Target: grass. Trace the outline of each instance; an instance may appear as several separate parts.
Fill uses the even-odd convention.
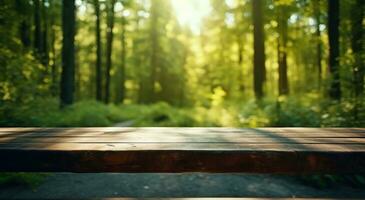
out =
[[[85,101],[79,102],[61,111],[58,106],[58,101],[54,99],[41,99],[30,102],[29,104],[14,107],[10,106],[2,110],[4,114],[0,119],[0,126],[15,126],[20,127],[24,126],[41,127],[99,127],[110,126],[117,122],[118,122],[128,119],[123,114],[122,110],[116,106],[112,105],[106,105],[93,101]]]
[[[137,105],[133,104],[123,105],[106,105],[92,100],[78,102],[64,110],[59,109],[57,100],[51,98],[37,99],[21,105],[15,104],[5,104],[0,107],[0,126],[14,126],[19,127],[23,126],[42,127],[102,127],[111,126],[117,123],[133,120],[135,126],[170,127],[197,127],[195,126],[207,127],[293,127],[358,127],[365,124],[365,106],[355,106],[356,104],[350,100],[344,100],[340,103],[328,101],[319,101],[317,96],[310,95],[298,97],[281,97],[276,99],[270,98],[265,99],[259,102],[253,100],[244,102],[225,102],[209,107],[204,106],[186,107],[175,107],[163,102],[147,105]]]

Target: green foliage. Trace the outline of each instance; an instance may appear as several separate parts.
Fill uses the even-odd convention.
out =
[[[159,127],[189,127],[198,125],[193,116],[191,109],[181,109],[173,107],[166,103],[158,103],[150,105],[125,105],[121,107],[121,111],[122,109],[125,117],[135,121],[135,126],[139,126],[144,127],[142,126]]]
[[[354,99],[342,100],[341,102],[323,101],[321,105],[324,109],[325,108],[321,116],[322,126],[329,127],[327,126],[334,127],[363,127],[365,123],[365,107],[363,102],[365,102],[365,97],[358,100]]]
[[[311,97],[307,96],[302,98],[298,97],[281,97],[277,99],[265,99],[258,103],[254,101],[251,101],[244,105],[239,116],[240,126],[247,127],[261,127],[265,126],[280,127],[320,127],[320,115],[321,117],[319,106]]]
[[[19,104],[24,103],[32,97],[28,94],[32,94],[35,96],[40,95],[41,93],[45,94],[45,87],[41,80],[42,68],[33,58],[30,54],[25,54],[20,52],[12,51],[9,49],[5,48],[0,45],[0,69],[2,72],[0,76],[0,103],[4,103],[8,101],[15,102]]]
[[[360,127],[364,124],[365,116],[364,117],[365,109],[364,107],[360,102],[352,100],[348,101],[344,100],[340,103],[329,100],[323,99],[314,94],[311,94],[303,96],[279,97],[278,99],[272,99],[268,98],[258,102],[252,100],[242,104],[229,110],[239,110],[237,126],[244,127],[263,127],[267,126],[274,127]]]
[[[197,107],[193,110],[196,111],[192,113],[199,126],[210,127],[235,127],[239,126],[237,119],[238,114],[235,106],[226,106],[220,105],[222,106],[215,106],[210,108],[202,107]]]
[[[117,98],[121,83],[120,71],[121,61],[121,35],[123,29],[126,46],[125,89],[124,106],[104,105],[89,100],[95,96],[95,13],[90,1],[78,1],[77,35],[75,41],[77,47],[75,99],[80,102],[60,112],[57,101],[49,96],[58,96],[58,87],[60,78],[62,38],[61,3],[53,0],[42,6],[41,29],[49,34],[43,37],[48,50],[49,62],[41,65],[31,46],[24,44],[21,32],[30,40],[34,40],[35,25],[32,21],[36,9],[30,1],[18,1],[5,0],[0,7],[0,90],[0,125],[13,126],[109,126],[121,121],[132,120],[139,126],[233,126],[248,127],[271,126],[362,126],[364,122],[364,97],[354,95],[353,86],[354,57],[351,50],[351,10],[355,1],[341,2],[341,22],[342,50],[340,58],[343,99],[340,103],[328,101],[323,95],[329,86],[330,76],[325,70],[325,50],[329,47],[325,31],[326,27],[326,3],[322,2],[316,6],[319,12],[315,12],[315,2],[286,0],[265,2],[264,26],[267,64],[265,91],[267,97],[260,102],[253,101],[253,55],[252,6],[250,1],[210,1],[205,5],[212,9],[206,16],[196,20],[200,22],[200,33],[189,29],[191,24],[183,25],[179,23],[179,12],[173,10],[176,2],[161,0],[156,2],[122,1],[123,7],[119,6],[115,16],[115,23],[113,52],[111,98]],[[278,79],[278,41],[280,34],[276,32],[280,22],[277,15],[280,7],[290,7],[285,13],[288,23],[288,64],[288,75],[291,94],[287,97],[277,97]],[[315,50],[319,41],[321,48],[322,73],[319,81],[319,72],[316,59],[319,52]],[[105,4],[110,1],[102,1],[101,16],[106,14]],[[151,105],[135,105],[139,103],[150,103],[159,101],[168,102]],[[316,35],[317,16],[319,20],[320,36]],[[107,27],[102,25],[101,32],[106,32]],[[168,105],[180,106],[185,108],[176,108]],[[23,29],[24,24],[28,24],[28,29]]]
[[[64,110],[60,110],[58,102],[56,99],[36,99],[24,105],[9,105],[3,109],[2,115],[0,115],[0,126],[22,126],[57,127],[87,127],[110,126],[118,122],[125,120],[122,110],[116,106],[110,105],[106,105],[93,101],[85,101],[79,102]]]
[[[344,101],[341,103],[336,103],[326,100],[319,100],[317,96],[310,95],[301,97],[283,97],[276,99],[267,98],[259,102],[253,100],[242,103],[227,102],[210,107],[205,107],[201,106],[180,108],[171,106],[164,102],[148,105],[137,105],[133,104],[116,106],[117,105],[106,105],[93,101],[81,101],[63,110],[59,110],[58,100],[51,98],[38,98],[21,105],[14,103],[7,103],[0,107],[0,126],[30,126],[53,127],[96,127],[111,126],[117,123],[133,120],[135,126],[174,127],[214,126],[221,127],[329,127],[357,127],[364,123],[364,117],[365,110],[363,106],[354,107],[356,102],[348,101]]]
[[[289,98],[279,97],[274,108],[269,109],[267,112],[271,114],[271,118],[273,119],[272,126],[276,126],[283,127],[287,126],[294,127],[321,127],[320,115],[320,111],[319,106],[315,99],[313,99],[309,96],[304,97],[291,97]]]
[[[20,104],[25,102],[29,98],[29,94],[37,95],[41,92],[44,93],[42,81],[42,72],[43,68],[36,62],[31,54],[25,51],[18,36],[19,23],[26,18],[27,12],[19,10],[26,6],[25,1],[15,1],[5,0],[1,2],[0,11],[0,88],[0,105],[8,101],[16,102]]]

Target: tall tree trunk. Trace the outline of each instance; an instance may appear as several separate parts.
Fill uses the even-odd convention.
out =
[[[60,94],[60,98],[61,108],[72,104],[74,100],[75,63],[75,59],[74,57],[75,51],[75,47],[74,43],[75,39],[75,21],[76,15],[75,0],[63,0],[62,9],[62,29],[63,33],[62,48],[62,66],[61,83],[60,87],[61,89]]]
[[[351,41],[352,49],[354,57],[353,73],[354,87],[355,96],[358,97],[364,94],[364,79],[365,69],[364,65],[363,56],[362,56],[364,48],[363,47],[364,42],[363,37],[363,30],[364,10],[364,6],[365,2],[362,0],[356,0],[355,4],[353,5],[351,18],[352,28],[352,34]]]
[[[155,85],[157,72],[158,64],[159,45],[158,32],[157,27],[158,29],[158,20],[159,16],[158,9],[158,1],[152,1],[151,10],[151,21],[150,32],[151,48],[152,48],[150,60],[150,71],[148,79],[148,82],[146,86],[147,98],[147,102],[149,103],[154,101],[155,99]]]
[[[140,38],[138,38],[138,36],[140,32],[140,25],[141,17],[138,15],[139,9],[136,9],[135,11],[135,15],[136,15],[134,32],[137,34],[133,37],[135,37],[133,41],[133,51],[132,55],[134,55],[133,61],[134,59],[134,65],[137,69],[138,73],[138,103],[142,104],[145,103],[146,103],[146,84],[144,84],[146,77],[143,72],[144,72],[143,68],[142,67],[141,57],[135,55],[141,54],[140,53]]]
[[[355,99],[355,106],[353,112],[354,120],[358,122],[359,116],[359,111],[363,105],[361,96],[362,97],[364,93],[364,80],[365,70],[363,58],[364,48],[363,31],[364,9],[365,2],[362,0],[357,0],[353,5],[352,9],[351,22],[352,27],[351,34],[352,32],[351,40],[351,44],[354,58],[353,69],[353,80]]]
[[[264,88],[264,83],[266,78],[265,55],[264,35],[263,22],[263,1],[261,0],[252,0],[253,8],[253,14],[254,36],[254,89],[255,95],[258,100],[262,98],[264,95],[263,86]]]
[[[41,5],[40,0],[33,0],[34,6],[34,45],[35,55],[40,58],[40,54],[42,53],[42,49],[43,45],[42,40],[41,19]]]
[[[45,70],[46,74],[48,74],[49,56],[48,37],[48,13],[47,8],[43,5],[45,5],[45,0],[42,0],[42,8],[41,6],[42,16],[43,27],[42,34],[42,44],[41,61],[44,66],[45,66]]]
[[[96,31],[95,29],[96,35],[96,66],[95,70],[96,82],[96,100],[98,101],[102,101],[102,58],[101,51],[102,53],[101,46],[101,37],[100,18],[100,11],[99,0],[94,0],[95,13],[96,17]]]
[[[116,93],[117,97],[116,99],[116,103],[123,103],[123,102],[125,98],[125,92],[126,68],[126,36],[125,38],[126,30],[126,20],[125,16],[122,16],[122,29],[121,40],[122,46],[121,59],[121,66],[119,70],[119,80],[118,78],[119,83],[117,83],[117,89]]]
[[[51,50],[52,54],[51,77],[51,87],[50,85],[51,92],[53,96],[56,96],[57,92],[56,93],[57,87],[57,77],[56,60],[57,60],[56,53],[56,32],[52,26],[51,31]]]
[[[80,64],[79,57],[77,56],[79,52],[79,46],[75,45],[75,78],[75,82],[74,97],[75,101],[79,100],[82,96],[81,91],[82,82],[81,77],[81,68]],[[77,29],[76,27],[76,33],[74,34],[77,34]],[[77,25],[76,26],[77,28]]]
[[[58,95],[57,94],[57,74],[56,63],[57,59],[56,52],[56,31],[54,25],[55,27],[55,18],[53,14],[50,19],[50,29],[51,33],[50,34],[50,45],[52,58],[51,71],[51,82],[50,86],[51,94],[54,96]],[[53,1],[50,1],[50,7],[53,12],[55,6]]]
[[[110,71],[111,73],[112,57],[112,52],[113,38],[114,18],[114,9],[115,1],[117,0],[111,0],[110,4],[107,4],[109,9],[108,8],[107,19],[107,23],[106,50],[106,68],[105,87],[105,96],[104,101],[107,105],[109,103],[110,97],[110,84],[111,76]]]
[[[319,91],[321,89],[322,81],[322,51],[321,32],[320,27],[321,23],[320,18],[321,14],[320,9],[320,0],[313,0],[314,13],[316,22],[316,47],[317,55],[316,60],[318,72],[318,87]]]
[[[279,90],[279,95],[288,95],[289,93],[289,87],[287,71],[288,66],[287,65],[287,51],[288,29],[288,20],[287,9],[285,5],[283,5],[278,7],[278,31],[279,35],[278,42],[278,64],[279,84],[278,82]]]
[[[243,65],[243,50],[244,44],[243,46],[242,32],[237,36],[238,50],[237,54],[238,59],[238,63],[239,75],[239,90],[241,93],[244,92],[245,87],[244,80],[244,73],[242,63]]]
[[[30,1],[19,0],[15,0],[15,8],[18,14],[19,12],[21,19],[21,21],[18,28],[19,34],[19,38],[25,48],[27,48],[31,46],[31,23],[29,17],[30,17],[29,12],[25,12],[24,11],[25,8],[29,9],[33,8],[33,6]]]
[[[329,96],[333,99],[336,100],[340,100],[341,98],[341,85],[340,81],[339,62],[339,25],[340,21],[339,17],[340,13],[340,1],[338,0],[328,0],[328,23],[329,45],[329,69],[331,76],[331,80],[329,92]]]
[[[21,23],[19,28],[21,43],[22,41],[23,46],[27,48],[31,46],[31,36],[30,38],[31,27],[29,23],[28,19],[24,19]]]

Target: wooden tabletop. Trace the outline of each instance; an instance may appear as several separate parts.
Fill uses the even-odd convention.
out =
[[[266,173],[365,173],[365,128],[330,129],[308,128],[263,128],[257,129],[215,128],[73,128],[69,129],[61,128],[0,128],[0,171],[53,172],[218,172],[222,173],[231,172]]]

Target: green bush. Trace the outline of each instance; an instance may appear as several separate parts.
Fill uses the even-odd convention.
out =
[[[324,108],[321,117],[322,126],[329,127],[363,127],[365,124],[365,106],[363,102],[365,102],[365,98],[359,100],[351,99],[344,99],[340,102],[326,101],[322,101],[320,106]]]
[[[175,108],[166,103],[158,103],[148,106],[144,106],[140,112],[140,117],[135,125],[141,126],[164,127],[184,127],[195,126],[196,123],[193,117],[192,111],[188,110],[181,109]]]
[[[79,102],[71,106],[60,112],[60,119],[59,123],[56,123],[55,126],[79,127],[89,127],[87,126],[96,127],[109,126],[113,124],[108,118],[109,110],[107,106],[97,102],[93,101],[82,101],[84,102]]]
[[[298,97],[281,97],[277,99],[268,98],[258,102],[253,100],[242,103],[225,102],[218,106],[209,107],[181,108],[171,106],[166,103],[159,103],[148,105],[107,105],[94,101],[83,101],[76,103],[64,110],[60,110],[58,100],[54,98],[40,98],[31,100],[21,105],[10,103],[0,105],[0,126],[7,126],[62,127],[96,127],[111,126],[114,124],[126,121],[133,121],[135,126],[153,126],[182,127],[198,126],[209,127],[213,126],[218,127],[319,127],[359,127],[365,124],[365,107],[359,103],[352,100],[344,100],[339,103],[326,100],[318,101],[318,98],[309,95]]]
[[[271,120],[271,126],[286,127],[320,127],[321,123],[319,110],[317,104],[312,102],[310,98],[306,99],[305,101],[300,98],[280,98],[274,103],[271,104],[276,106],[271,106],[267,111]]]
[[[110,126],[125,119],[120,108],[112,105],[108,106],[94,101],[81,101],[63,110],[59,110],[59,102],[55,99],[37,99],[26,104],[17,106],[9,105],[2,108],[5,114],[1,115],[0,122],[0,126],[16,126],[20,127],[24,126],[43,127],[97,127]]]

